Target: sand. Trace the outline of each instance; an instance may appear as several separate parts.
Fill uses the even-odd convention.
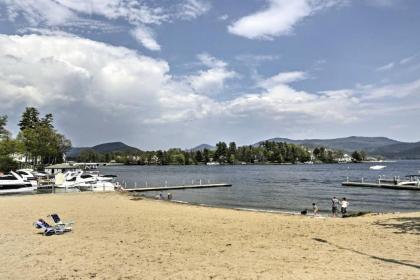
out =
[[[0,197],[0,279],[230,279],[420,279],[420,213],[373,215],[355,218],[319,218],[201,207],[144,199],[136,199],[120,193],[74,193],[70,194],[56,194]],[[32,223],[38,218],[45,217],[53,212],[58,212],[64,220],[76,220],[73,232],[49,237],[38,234]]]

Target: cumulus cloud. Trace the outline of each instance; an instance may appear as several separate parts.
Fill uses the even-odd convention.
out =
[[[198,94],[211,95],[215,95],[219,93],[224,89],[226,80],[231,79],[237,77],[236,72],[227,69],[228,64],[209,55],[209,54],[204,53],[197,56],[201,63],[209,69],[205,70],[200,70],[197,74],[189,76],[187,80],[191,86]]]
[[[179,100],[185,99],[195,103],[194,98],[201,100],[204,98],[192,94],[190,90],[182,90],[175,84],[171,83],[168,75],[169,67],[166,62],[137,54],[136,52],[125,48],[115,47],[85,39],[73,37],[31,35],[27,36],[10,36],[0,35],[0,51],[2,67],[2,75],[0,79],[1,104],[19,103],[32,104],[38,106],[76,106],[80,103],[108,113],[115,112],[121,109],[127,110],[134,109],[143,113],[140,120],[159,118],[179,108],[173,104],[167,107],[164,101],[171,99],[166,95],[172,95],[175,91]]]
[[[228,63],[205,53],[198,56],[202,69],[194,75],[173,77],[169,64],[165,61],[142,55],[132,50],[72,36],[52,35],[30,35],[22,36],[0,35],[0,111],[7,114],[18,112],[25,106],[35,106],[54,114],[66,128],[67,135],[78,143],[96,143],[107,140],[130,139],[133,144],[140,142],[143,147],[155,148],[194,141],[204,141],[203,134],[215,137],[225,137],[235,131],[242,135],[248,133],[264,135],[264,129],[278,128],[281,119],[281,128],[313,128],[319,125],[335,125],[363,121],[381,114],[390,114],[382,108],[393,108],[393,114],[406,113],[407,108],[413,108],[413,104],[419,104],[417,95],[420,89],[420,80],[405,84],[378,87],[367,86],[350,90],[338,90],[313,93],[293,88],[290,84],[306,78],[305,72],[300,71],[279,73],[260,82],[263,86],[250,93],[241,93],[231,98],[221,98],[210,94],[214,91],[223,92],[226,80],[236,75]],[[387,106],[387,100],[391,100],[394,106]]]
[[[251,39],[271,39],[276,36],[287,35],[292,32],[295,25],[306,17],[312,15],[321,10],[326,9],[344,2],[339,0],[296,0],[292,1],[284,0],[267,0],[268,4],[267,7],[257,12],[239,19],[228,26],[228,31],[233,34]]]

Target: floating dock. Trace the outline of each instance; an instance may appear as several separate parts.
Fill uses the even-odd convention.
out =
[[[194,189],[208,188],[225,187],[230,187],[233,185],[226,183],[216,183],[212,184],[205,184],[191,185],[173,186],[155,187],[135,188],[121,188],[122,191],[132,192],[136,192],[157,191],[173,190]]]
[[[381,188],[391,189],[400,190],[411,190],[420,191],[420,187],[419,186],[411,185],[402,185],[386,183],[364,182],[344,181],[346,182],[342,182],[343,187],[344,186],[361,187]]]

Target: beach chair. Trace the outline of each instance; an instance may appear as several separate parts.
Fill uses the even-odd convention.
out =
[[[41,219],[38,219],[34,224],[35,227],[44,231],[43,234],[47,236],[49,236],[55,234],[63,234],[65,231],[64,227],[60,226],[54,226],[54,227],[48,224],[45,220]]]
[[[65,222],[64,222],[60,219],[59,215],[55,213],[55,214],[48,215],[54,220],[55,226],[59,226],[63,227],[65,231],[71,231],[72,229],[72,227],[71,227],[74,223],[73,221]]]

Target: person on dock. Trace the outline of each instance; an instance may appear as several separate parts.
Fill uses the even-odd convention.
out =
[[[335,217],[337,216],[338,208],[338,206],[340,202],[335,196],[332,199],[332,216]]]
[[[319,209],[317,205],[315,204],[317,203],[312,203],[313,215],[316,216],[318,215]]]
[[[349,204],[345,197],[343,197],[341,203],[341,213],[343,217],[347,212],[347,208]]]

